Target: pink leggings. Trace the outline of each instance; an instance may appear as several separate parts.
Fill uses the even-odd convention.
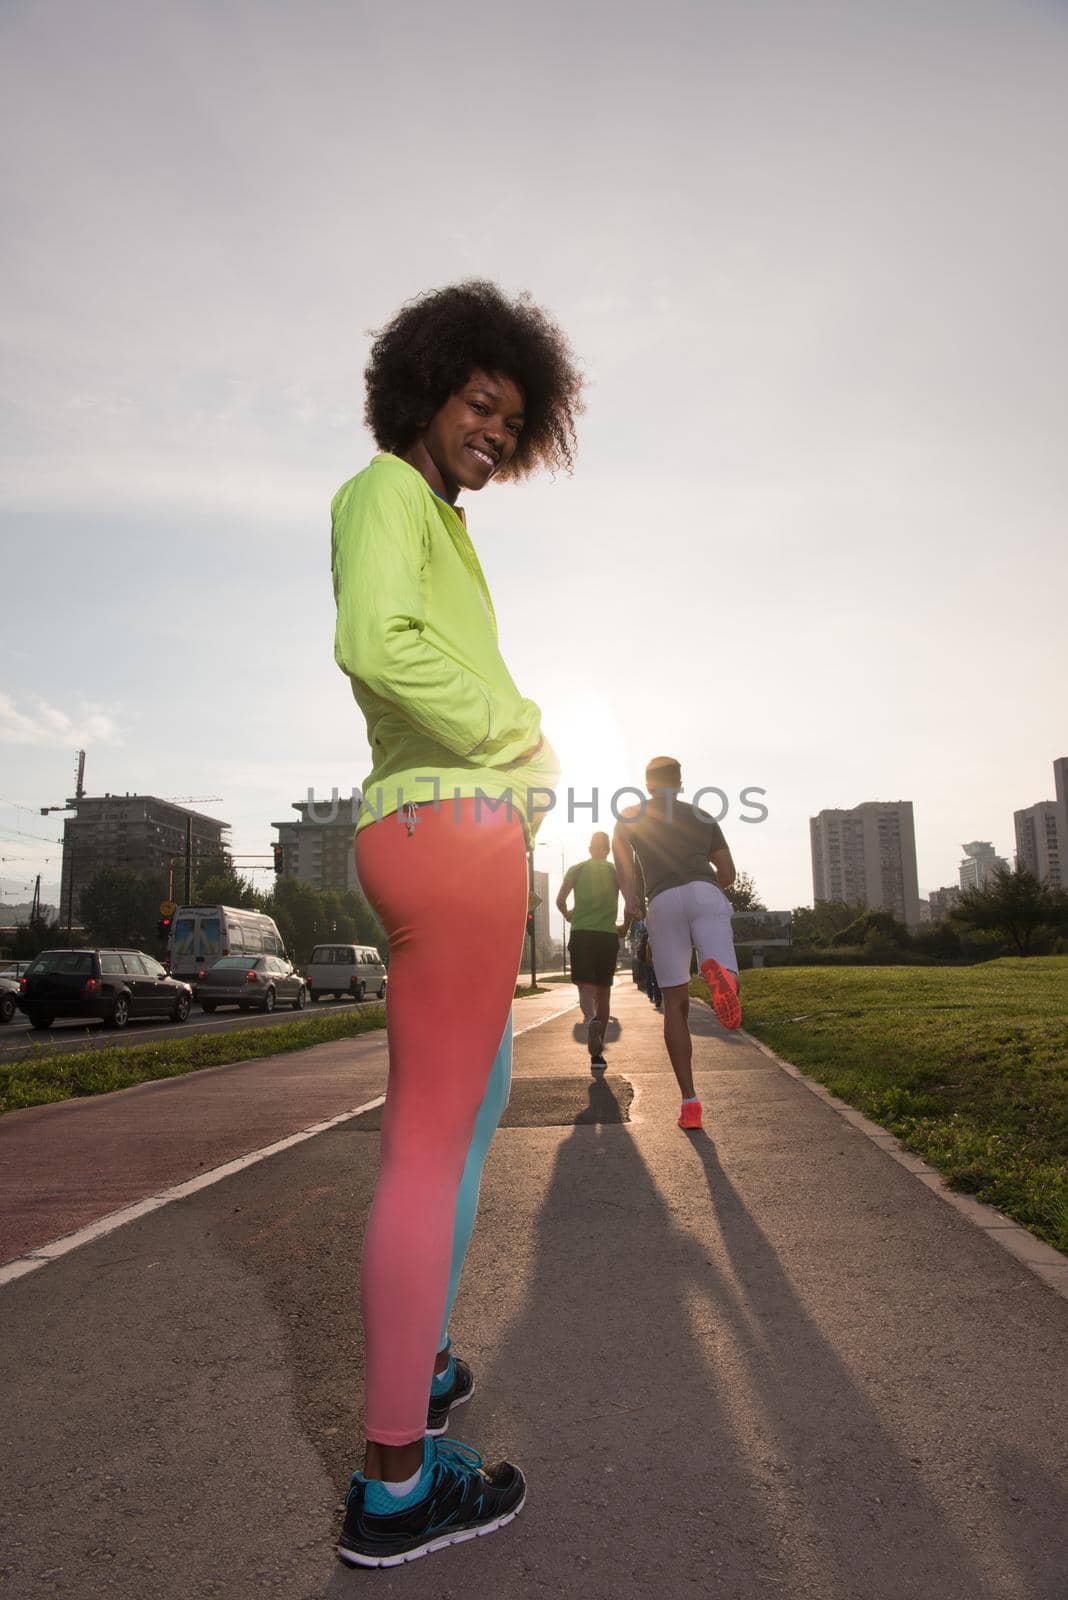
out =
[[[356,862],[361,888],[387,931],[390,953],[387,1011],[389,1078],[382,1125],[380,1171],[364,1242],[362,1288],[366,1359],[366,1437],[381,1444],[404,1445],[422,1437],[449,1280],[458,1192],[475,1123],[510,1011],[522,949],[528,888],[524,836],[519,817],[466,800],[390,815],[357,833]]]

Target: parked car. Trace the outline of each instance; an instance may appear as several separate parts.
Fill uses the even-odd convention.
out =
[[[298,1011],[306,1005],[307,991],[304,978],[287,959],[268,955],[223,957],[197,973],[197,997],[205,1012],[214,1012],[219,1005],[235,1004],[242,1010],[258,1009],[270,1014],[278,1004],[288,1004]]]
[[[307,970],[308,986],[313,1002],[328,994],[363,1001],[370,993],[384,999],[386,988],[386,969],[376,948],[352,944],[338,945],[332,944],[315,946]]]
[[[189,984],[172,978],[157,960],[144,952],[112,949],[54,949],[38,954],[20,981],[18,1004],[35,1029],[48,1029],[57,1017],[97,1017],[107,1026],[122,1028],[134,1017],[164,1015],[179,1023],[186,1021],[193,998]]]
[[[6,1024],[11,1022],[17,1010],[19,987],[19,982],[4,976],[0,973],[0,1024]]]
[[[31,959],[24,959],[5,964],[0,967],[0,978],[11,980],[17,983],[26,972],[31,964]]]

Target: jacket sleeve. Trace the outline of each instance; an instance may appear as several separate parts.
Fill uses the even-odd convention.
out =
[[[341,669],[391,705],[418,730],[461,757],[483,767],[506,765],[535,746],[541,732],[539,707],[517,695],[492,697],[487,686],[476,676],[426,641],[423,573],[429,556],[420,509],[398,485],[389,482],[364,489],[361,485],[335,502],[332,535],[333,584],[337,610],[334,658]]]

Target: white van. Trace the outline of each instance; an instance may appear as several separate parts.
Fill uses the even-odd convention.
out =
[[[273,919],[260,912],[224,906],[193,906],[178,906],[173,918],[169,946],[169,968],[171,975],[191,982],[195,987],[198,973],[220,957],[234,955],[265,955],[285,957],[286,953],[282,937]]]
[[[349,996],[358,1001],[373,996],[383,1000],[386,992],[386,970],[376,948],[351,944],[323,944],[315,946],[306,970],[307,983],[311,999],[315,1002],[329,993],[341,998]]]

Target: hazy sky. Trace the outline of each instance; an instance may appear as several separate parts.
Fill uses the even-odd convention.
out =
[[[328,502],[373,451],[360,418],[368,333],[417,290],[477,274],[534,294],[564,325],[591,379],[575,477],[490,488],[467,503],[514,677],[536,701],[576,790],[635,781],[650,753],[679,754],[690,786],[717,784],[731,796],[727,840],[772,907],[812,900],[807,818],[824,807],[910,797],[915,805],[921,891],[955,881],[961,841],[987,837],[1011,856],[1013,809],[1053,795],[1051,760],[1068,752],[1066,513],[1068,9],[1021,0],[562,5],[488,9],[416,4],[7,0],[3,7],[2,501],[4,621],[0,670],[0,891],[19,900],[41,869],[46,900],[57,891],[61,823],[36,811],[71,794],[74,749],[87,747],[87,790],[223,797],[201,808],[232,822],[235,852],[264,852],[293,800],[359,783],[369,764],[362,724],[332,657]],[[590,822],[549,818],[542,835],[577,856]],[[735,799],[746,784],[767,789],[768,821],[746,826]]]

